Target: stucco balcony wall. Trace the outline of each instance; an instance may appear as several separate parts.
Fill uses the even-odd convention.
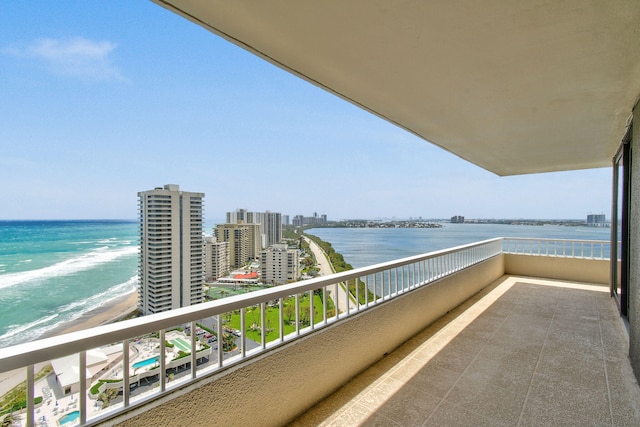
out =
[[[549,279],[564,280],[600,284],[610,284],[610,261],[606,259],[576,258],[561,257],[538,255],[510,254],[505,254],[505,274],[512,275],[535,277],[541,277]]]
[[[135,426],[186,425],[281,425],[295,418],[429,325],[503,275],[505,270],[504,255],[499,255],[426,286],[420,288],[320,330],[315,333],[197,382],[128,412],[107,422],[112,425]]]

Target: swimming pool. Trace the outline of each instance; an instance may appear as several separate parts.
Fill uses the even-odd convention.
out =
[[[138,369],[147,366],[155,364],[158,362],[158,356],[143,360],[139,362],[134,363],[132,366],[134,369]]]
[[[78,411],[72,411],[74,412],[70,412],[59,419],[59,423],[61,426],[75,421],[79,418],[80,412]]]

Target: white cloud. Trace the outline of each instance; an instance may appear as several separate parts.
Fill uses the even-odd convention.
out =
[[[89,80],[126,80],[116,65],[114,65],[111,56],[117,45],[108,41],[94,41],[82,38],[78,38],[63,40],[46,38],[37,40],[22,50],[16,49],[6,49],[2,52],[16,55],[37,58],[45,62],[48,67],[57,74]]]

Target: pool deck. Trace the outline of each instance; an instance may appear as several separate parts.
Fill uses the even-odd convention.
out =
[[[59,420],[71,412],[79,410],[78,393],[64,395],[63,391],[56,381],[54,373],[35,382],[36,396],[43,396],[43,404],[35,412],[35,426],[60,426]],[[134,369],[133,364],[159,356],[158,344],[157,340],[143,339],[130,344],[130,373],[141,373],[149,370],[154,364]],[[176,347],[166,349],[167,362],[178,356],[178,350],[186,351],[181,347],[191,339],[177,331],[171,331],[166,334],[165,339],[173,343]],[[123,362],[118,362],[101,377],[105,379],[121,379],[123,374]],[[87,398],[88,419],[95,417],[102,411],[101,402]],[[15,417],[20,425],[26,425],[26,417],[22,414]],[[78,424],[74,422],[64,424],[69,427]]]

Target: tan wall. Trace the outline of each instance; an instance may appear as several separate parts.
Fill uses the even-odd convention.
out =
[[[244,425],[281,425],[293,419],[440,317],[504,274],[504,257],[498,256],[476,266],[390,301],[314,333],[242,364],[179,390],[108,422],[126,426],[150,426],[179,425],[183,426]]]
[[[610,261],[579,258],[568,258],[541,256],[533,255],[505,254],[505,274],[536,277],[592,283],[603,284],[609,285],[610,280]]]

